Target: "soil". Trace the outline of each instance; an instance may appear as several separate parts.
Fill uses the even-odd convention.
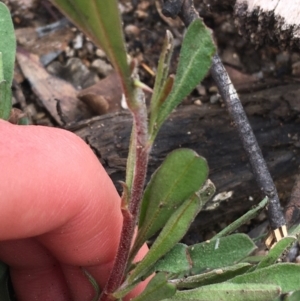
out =
[[[63,17],[59,11],[46,0],[9,0],[5,2],[11,10],[17,34],[20,53],[16,66],[16,73],[14,85],[14,106],[26,112],[32,124],[64,127],[64,122],[61,114],[57,113],[57,106],[47,107],[45,103],[46,96],[44,90],[37,93],[35,87],[36,79],[34,74],[27,73],[22,65],[22,54],[35,53],[43,62],[35,65],[39,72],[47,72],[56,79],[63,79],[71,84],[76,93],[100,81],[111,73],[111,67],[102,51],[96,47],[70,23],[62,22]],[[239,35],[234,23],[233,8],[233,1],[195,0],[195,6],[208,27],[212,28],[219,53],[239,93],[250,94],[254,91],[267,89],[271,86],[285,85],[299,82],[300,70],[300,56],[299,52],[282,49],[279,44],[277,47],[264,45],[257,48]],[[166,30],[171,31],[175,38],[175,49],[171,72],[175,73],[181,42],[185,30],[181,20],[166,19],[160,12],[161,4],[160,0],[120,0],[119,5],[122,16],[126,42],[129,54],[138,60],[140,67],[140,76],[142,81],[150,87],[154,85],[154,76],[163,40]],[[189,97],[183,101],[183,105],[199,105],[206,104],[223,108],[225,113],[225,109],[212,78],[208,75],[202,83],[198,85]],[[195,230],[189,234],[185,241],[192,242],[208,239],[217,231],[225,226],[224,220],[220,218],[216,223],[203,231]],[[76,115],[66,121],[73,124],[95,115],[95,109],[87,104],[84,108],[84,114]],[[243,227],[240,231],[248,232],[264,221],[266,215],[262,213],[253,223]],[[123,110],[119,102],[102,113],[109,113]],[[45,26],[59,21],[61,28],[48,30]],[[57,82],[58,95],[65,90],[65,82]],[[38,37],[31,34],[37,30],[46,34]],[[27,56],[32,65],[34,60]],[[289,193],[283,197],[286,202]],[[65,96],[57,96],[60,101]],[[41,44],[47,46],[42,49]]]

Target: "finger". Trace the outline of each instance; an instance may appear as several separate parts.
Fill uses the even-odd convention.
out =
[[[41,127],[17,127],[0,121],[0,164],[5,167],[0,172],[0,188],[3,193],[0,197],[0,205],[5,209],[0,212],[0,239],[6,239],[19,238],[39,235],[39,239],[56,257],[61,262],[67,265],[94,267],[95,278],[102,284],[106,281],[115,256],[120,236],[122,217],[120,210],[120,199],[111,181],[95,156],[82,140],[70,133],[57,129]]]
[[[46,249],[35,240],[31,238],[11,241],[4,241],[0,242],[0,256],[1,260],[6,262],[10,267],[10,276],[14,288],[14,292],[18,300],[22,301],[41,300],[50,301],[54,300],[63,301],[67,301],[71,300],[67,284],[64,278],[62,270],[59,263]]]

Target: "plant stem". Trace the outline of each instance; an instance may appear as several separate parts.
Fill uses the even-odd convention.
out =
[[[120,242],[112,271],[102,294],[98,300],[101,301],[106,301],[116,299],[111,295],[122,283],[127,265],[132,241],[140,207],[147,170],[149,155],[151,148],[147,143],[148,139],[147,118],[147,112],[145,104],[143,92],[137,88],[136,91],[136,99],[138,100],[139,106],[132,112],[133,116],[133,133],[131,139],[130,151],[128,163],[132,171],[128,176],[126,189],[122,197],[122,204],[123,224],[121,234]]]
[[[267,166],[246,115],[240,100],[226,70],[217,54],[213,58],[211,70],[214,79],[218,87],[220,93],[227,107],[230,116],[234,122],[245,150],[249,158],[254,175],[257,182],[266,196],[269,198],[268,211],[268,217],[270,225],[273,230],[285,225],[286,224],[284,216],[280,206],[279,199],[275,185],[268,170]],[[164,0],[163,12],[167,12],[167,16],[174,17],[176,16],[171,14],[173,11],[177,12],[180,4],[182,5],[179,13],[178,14],[184,23],[186,27],[193,21],[198,18],[200,18],[193,4],[193,0]],[[171,9],[172,6],[176,6],[176,9]]]

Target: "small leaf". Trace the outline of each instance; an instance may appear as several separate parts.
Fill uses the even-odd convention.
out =
[[[236,283],[244,284],[249,283],[256,283],[277,285],[281,287],[283,293],[285,293],[296,290],[300,290],[300,266],[295,264],[289,263],[281,263],[257,270],[253,272],[238,276],[230,280],[229,282]]]
[[[201,188],[207,179],[208,173],[208,168],[206,160],[193,151],[188,149],[179,149],[170,153],[160,167],[156,170],[146,188],[142,202],[138,234],[132,252],[132,257],[144,243],[148,239],[163,227],[176,209],[195,192]]]
[[[116,0],[88,0],[51,0],[68,18],[85,33],[90,37],[97,46],[102,48],[106,53],[110,61],[121,78],[126,96],[133,94],[133,84],[130,77],[131,73],[127,60],[127,56],[124,41],[121,20],[119,15],[118,4]]]
[[[188,250],[193,267],[192,270],[192,274],[196,274],[202,272],[207,269],[213,269],[220,268],[235,264],[243,259],[253,252],[256,248],[255,244],[252,241],[247,235],[243,234],[234,234],[229,236],[220,238],[212,241],[209,241],[193,245],[189,247],[188,246]]]
[[[229,225],[217,234],[210,240],[212,240],[228,235],[236,230],[242,225],[246,223],[250,220],[257,216],[261,211],[267,204],[268,202],[268,198],[266,197],[255,207]]]
[[[240,263],[235,265],[227,267],[220,269],[215,269],[211,271],[204,273],[180,279],[172,280],[169,282],[176,284],[177,288],[182,289],[189,289],[196,288],[202,286],[216,283],[220,283],[228,280],[234,277],[245,273],[252,265],[245,263]]]
[[[157,301],[169,298],[173,296],[176,292],[176,286],[172,284],[167,282],[167,279],[164,273],[158,273],[151,280],[145,289],[139,296],[135,297],[132,301]]]
[[[0,1],[0,52],[2,53],[3,65],[3,72],[4,78],[0,78],[0,82],[4,80],[6,81],[9,88],[11,87],[13,79],[16,50],[16,40],[14,32],[14,28],[10,12],[4,3]]]
[[[157,116],[157,112],[160,105],[160,100],[162,97],[163,88],[165,85],[169,71],[170,62],[174,47],[173,42],[173,36],[170,31],[167,30],[166,35],[160,56],[155,81],[154,89],[150,103],[150,117],[149,128],[153,127],[153,123]]]
[[[280,287],[273,285],[260,284],[248,283],[240,285],[229,283],[219,283],[221,284],[216,284],[204,286],[196,289],[182,291],[178,291],[171,299],[166,299],[165,301],[177,300],[202,301],[267,301],[271,301],[275,298],[280,294]]]
[[[2,81],[1,83],[0,81],[0,118],[3,119],[7,120],[9,119],[12,106],[12,93],[11,88],[7,82],[6,81]]]
[[[129,284],[137,279],[141,277],[148,272],[157,261],[169,251],[170,251],[175,244],[182,238],[188,229],[195,217],[201,209],[204,204],[200,197],[194,194],[177,209],[169,219],[163,229],[142,261],[138,263],[136,267],[132,272],[127,281]]]
[[[288,236],[282,239],[278,242],[276,244],[269,252],[259,264],[257,265],[256,270],[269,266],[275,263],[283,254],[288,252],[289,248],[296,242],[296,237]]]
[[[154,126],[151,133],[151,140],[153,140],[162,124],[164,121],[178,104],[187,96],[206,75],[211,65],[212,57],[216,50],[210,30],[205,26],[202,20],[196,19],[189,27],[183,41],[177,70],[174,84],[171,93],[161,106]]]

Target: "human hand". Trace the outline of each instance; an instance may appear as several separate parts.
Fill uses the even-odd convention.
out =
[[[102,287],[109,275],[117,249],[122,225],[122,215],[120,209],[120,198],[110,179],[94,154],[84,142],[73,134],[63,130],[36,126],[16,126],[0,120],[0,259],[10,266],[10,274],[18,301],[40,300],[47,301],[91,301],[95,293],[80,267],[84,267]],[[140,260],[147,251],[144,246],[136,258]],[[144,288],[145,284],[141,284],[133,293],[137,294]]]

